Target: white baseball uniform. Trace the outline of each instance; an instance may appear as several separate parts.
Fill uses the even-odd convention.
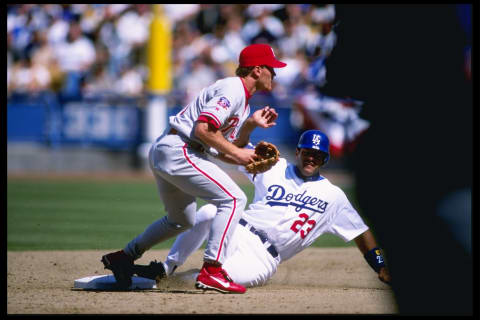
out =
[[[273,276],[281,262],[289,259],[310,245],[320,236],[325,233],[337,235],[347,242],[369,229],[340,188],[334,185],[326,178],[320,175],[313,177],[306,181],[301,178],[295,165],[282,158],[272,169],[262,174],[257,174],[254,180],[252,175],[243,171],[255,185],[255,193],[253,201],[244,212],[240,224],[235,231],[223,267],[235,282],[248,287],[262,285]],[[208,204],[198,210],[196,226],[178,236],[169,253],[165,263],[168,273],[171,273],[175,265],[179,266],[184,263],[188,256],[200,247],[208,233],[208,227],[216,213],[216,208]]]
[[[149,152],[149,163],[156,180],[160,195],[168,215],[149,225],[144,232],[128,243],[124,250],[128,254],[137,259],[147,250],[156,244],[178,234],[194,225],[197,208],[196,201],[197,196],[214,205],[217,213],[211,222],[211,230],[205,252],[205,259],[216,261],[223,263],[225,254],[224,249],[229,245],[231,236],[239,220],[246,205],[247,197],[238,185],[218,166],[209,160],[206,153],[217,154],[216,150],[202,143],[194,134],[194,127],[197,120],[207,121],[220,130],[225,138],[231,142],[236,139],[243,122],[249,117],[250,109],[248,102],[249,95],[240,77],[227,77],[202,90],[195,99],[176,115],[169,118],[169,127],[153,144]]]

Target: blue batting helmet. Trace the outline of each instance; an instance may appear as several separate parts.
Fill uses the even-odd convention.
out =
[[[308,130],[303,133],[300,137],[296,148],[315,149],[323,152],[326,154],[323,165],[328,162],[330,156],[329,149],[329,140],[327,136],[322,132],[318,130]]]

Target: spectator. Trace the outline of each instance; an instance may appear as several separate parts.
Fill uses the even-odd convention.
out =
[[[210,44],[209,42],[213,35],[202,37],[198,30],[194,29],[191,25],[186,22],[180,22],[179,25],[179,35],[183,38],[183,42],[176,52],[180,60],[184,63],[188,63],[202,54],[202,52],[208,48]]]
[[[115,91],[115,87],[114,83],[116,78],[111,77],[108,71],[108,67],[106,65],[98,63],[93,67],[91,72],[86,79],[85,84],[83,88],[83,94],[86,96],[95,96],[105,94],[110,94]]]
[[[11,71],[9,87],[10,87],[12,91],[16,91],[25,93],[30,92],[37,93],[41,91],[49,89],[51,81],[51,77],[49,72],[47,68],[43,65],[39,64],[32,64],[31,59],[21,59],[14,64]]]
[[[55,46],[60,44],[66,41],[68,34],[70,26],[69,27],[69,22],[64,19],[63,15],[63,11],[59,5],[52,5],[51,9],[53,22],[52,21],[50,26],[47,31],[47,36],[49,43]]]
[[[121,11],[122,7],[111,5],[109,5],[104,8],[104,17],[101,25],[98,27],[96,40],[104,45],[107,49],[109,57],[108,63],[108,71],[110,76],[114,77],[120,73],[124,63],[128,61],[129,48],[123,45],[117,32],[115,25]]]
[[[117,94],[124,95],[132,97],[136,97],[140,96],[143,92],[144,88],[144,83],[141,72],[137,69],[139,68],[125,66],[120,75],[119,79],[115,81],[114,87]]]
[[[276,41],[284,35],[285,31],[282,23],[279,19],[272,15],[272,7],[269,5],[251,5],[248,11],[253,19],[249,20],[242,29],[242,35],[245,40],[250,43],[272,43]]]
[[[148,40],[150,23],[152,19],[152,16],[148,6],[144,4],[137,4],[123,12],[116,22],[116,32],[123,46],[127,46],[130,50],[134,48],[144,46]]]
[[[335,5],[333,4],[320,4],[318,5],[314,5],[310,7],[310,15],[313,22],[322,24],[325,23],[330,23],[334,21],[336,12],[335,11]]]
[[[313,32],[309,38],[306,45],[307,54],[310,56],[315,57],[326,59],[331,53],[336,44],[337,38],[336,34],[333,28],[333,22],[328,22],[318,25],[318,29]]]
[[[319,25],[319,32],[312,33],[305,47],[307,56],[311,62],[307,73],[306,78],[309,82],[313,83],[320,88],[324,86],[327,82],[327,76],[326,61],[336,44],[337,38],[336,34],[333,29],[333,24],[330,22],[326,22]]]
[[[28,83],[30,80],[30,74],[27,68],[26,60],[20,60],[15,60],[11,64],[10,71],[8,74],[8,81],[7,85],[8,89],[7,91],[11,91],[26,92],[28,89]]]
[[[222,19],[218,5],[214,4],[200,4],[200,8],[193,20],[196,26],[200,31],[203,34],[209,33],[213,33],[216,27],[219,23],[223,23]]]
[[[216,28],[218,39],[218,43],[212,48],[211,57],[214,62],[221,64],[226,64],[231,63],[234,65],[236,65],[238,57],[242,48],[246,46],[245,42],[241,36],[241,30],[243,22],[242,18],[238,16],[234,16],[226,22],[225,25],[220,25]]]
[[[37,31],[43,30],[49,26],[51,22],[51,19],[48,13],[42,6],[36,5],[31,5],[29,13],[31,15],[31,19],[29,23],[29,25],[32,31],[36,32]]]
[[[279,48],[284,55],[288,57],[293,58],[297,56],[297,53],[303,51],[307,42],[307,37],[310,31],[307,26],[298,22],[292,21],[291,19],[287,19],[284,23],[284,27],[285,33],[284,37],[283,37],[278,40],[278,44]]]
[[[55,54],[55,50],[53,46],[48,42],[47,33],[40,30],[35,32],[34,36],[37,42],[37,46],[33,49],[32,54],[32,59],[36,66],[44,66],[48,71],[50,75],[50,80],[49,89],[56,91],[61,87],[61,83],[63,79],[62,72],[57,62]]]
[[[183,21],[188,21],[192,19],[196,16],[200,9],[200,4],[163,4],[164,9],[166,14],[169,18],[172,24],[175,25]]]
[[[105,14],[105,8],[103,7],[88,6],[83,9],[84,10],[80,20],[81,30],[82,28],[83,32],[91,38],[95,38],[96,37],[95,33],[101,24],[104,18]]]
[[[287,67],[280,69],[277,73],[276,80],[276,84],[272,92],[274,96],[278,99],[282,100],[288,98],[290,92],[292,94],[295,84],[299,77],[303,77],[305,73],[308,66],[308,63],[300,51],[298,51],[296,56],[290,57],[286,57],[280,56],[279,60],[281,59],[287,63]]]
[[[10,9],[7,18],[7,33],[10,38],[9,41],[10,48],[15,57],[22,59],[27,59],[30,54],[30,50],[32,46],[33,39],[32,30],[30,23],[32,19],[32,15],[30,11],[31,5],[19,5]]]
[[[95,60],[96,55],[95,48],[92,42],[82,34],[82,31],[78,22],[72,22],[69,31],[66,43],[59,44],[56,48],[56,55],[58,59],[60,67],[65,76],[65,81],[62,92],[66,98],[76,98],[81,96],[81,88],[83,80]]]
[[[216,80],[217,76],[213,70],[205,63],[205,59],[202,55],[192,60],[189,72],[183,77],[179,83],[180,84],[180,88],[184,93],[184,100],[181,102],[184,104],[188,104],[198,93],[203,87],[213,84]]]

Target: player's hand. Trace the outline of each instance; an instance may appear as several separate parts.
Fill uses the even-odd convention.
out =
[[[257,160],[258,160],[258,156],[255,154],[255,150],[253,149],[239,148],[238,149],[236,153],[232,155],[233,159],[240,165],[246,165]]]
[[[379,270],[378,277],[382,282],[389,284],[391,283],[391,277],[389,272],[387,268],[383,267]]]
[[[254,112],[251,117],[254,122],[256,126],[263,128],[269,128],[277,124],[275,121],[278,117],[278,113],[274,110],[276,109],[267,106]]]

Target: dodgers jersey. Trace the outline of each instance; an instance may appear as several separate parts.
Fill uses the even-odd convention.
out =
[[[234,141],[243,123],[248,117],[250,112],[250,108],[248,104],[249,93],[245,88],[240,77],[229,77],[218,80],[213,84],[201,90],[197,97],[187,105],[184,109],[174,116],[169,117],[169,124],[184,136],[188,138],[204,145],[200,140],[195,137],[193,128],[197,120],[203,120],[209,122],[222,132],[223,136],[230,142]],[[210,147],[206,146],[207,150]]]
[[[358,212],[354,209],[343,191],[338,187],[334,185],[326,178],[320,175],[309,181],[304,181],[297,173],[295,165],[289,163],[282,157],[277,164],[267,172],[258,175],[253,179],[253,175],[246,172],[243,167],[239,167],[255,185],[255,191],[254,200],[244,212],[243,217],[249,223],[257,229],[266,233],[271,243],[275,245],[282,261],[287,260],[313,243],[316,238],[325,233],[337,235],[345,241],[350,241],[368,229]]]

